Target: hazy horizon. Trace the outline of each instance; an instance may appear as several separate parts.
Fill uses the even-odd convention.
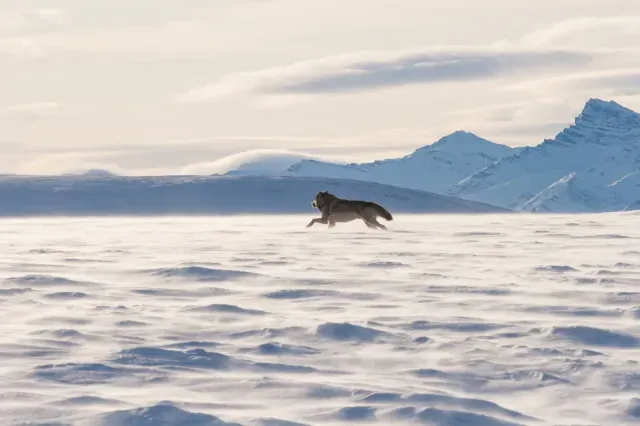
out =
[[[0,83],[0,143],[3,149],[3,173],[58,174],[98,168],[125,175],[178,174],[202,164],[247,151],[271,149],[345,161],[364,161],[401,156],[457,130],[466,130],[497,143],[513,146],[535,145],[569,125],[589,98],[611,100],[640,111],[640,0],[537,2],[478,1],[356,0],[347,3],[283,0],[155,1],[115,0],[105,4],[76,0],[0,0],[0,65],[4,77]]]

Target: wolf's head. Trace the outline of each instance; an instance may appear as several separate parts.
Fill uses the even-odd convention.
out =
[[[312,202],[312,206],[315,208],[322,209],[324,205],[328,202],[328,200],[336,197],[326,191],[322,192],[318,192]]]

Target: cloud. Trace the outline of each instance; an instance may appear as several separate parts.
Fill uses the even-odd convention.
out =
[[[631,68],[607,70],[569,74],[562,76],[537,80],[510,85],[507,89],[515,91],[525,91],[539,94],[545,92],[549,94],[568,93],[575,95],[581,93],[588,93],[593,94],[589,97],[598,96],[604,94],[613,95],[634,96],[640,94],[640,67]],[[599,93],[597,96],[595,92]]]
[[[598,18],[608,14],[640,14],[637,8],[586,3],[577,10],[578,1],[508,11],[503,0],[465,6],[472,21],[460,20],[460,12],[452,9],[465,2],[438,0],[438,8],[419,0],[393,2],[360,0],[336,9],[319,3],[312,18],[307,9],[293,0],[280,0],[264,7],[240,6],[236,0],[221,2],[159,0],[155,2],[118,0],[97,8],[82,0],[56,2],[71,12],[28,11],[54,2],[38,0],[21,7],[13,0],[0,0],[0,60],[5,70],[3,91],[6,103],[57,100],[63,107],[41,102],[0,109],[4,157],[28,159],[65,151],[95,153],[87,164],[119,164],[124,170],[139,172],[151,166],[174,173],[186,170],[207,173],[223,169],[219,162],[206,162],[238,152],[266,147],[337,156],[354,162],[407,153],[458,128],[482,133],[499,142],[540,141],[551,132],[541,126],[572,120],[574,115],[559,113],[553,103],[569,101],[577,110],[589,96],[606,97],[597,92],[632,93],[638,85],[632,70],[640,65],[637,17]],[[209,105],[181,108],[161,102],[182,92],[181,102],[225,101]],[[533,115],[512,103],[539,105],[540,112]],[[562,21],[545,28],[547,23],[579,14],[597,17]],[[461,109],[503,104],[474,115]],[[56,169],[58,159],[47,164],[29,166],[29,170]],[[17,57],[47,57],[40,61],[19,60],[1,55],[3,50]],[[445,43],[479,43],[474,46],[433,47]],[[49,84],[30,78],[38,72],[47,74]],[[318,15],[335,24],[329,34]],[[433,46],[404,51],[426,41]],[[284,139],[283,134],[316,137]],[[16,167],[18,161],[4,161],[5,167]],[[496,37],[509,37],[505,42],[491,43]],[[29,119],[55,117],[33,124]],[[203,141],[176,141],[189,136]],[[6,14],[9,8],[25,10]],[[249,132],[254,138],[241,137]]]
[[[198,163],[187,166],[182,169],[181,174],[196,175],[224,174],[231,171],[242,173],[247,172],[253,174],[277,175],[285,172],[288,167],[304,159],[310,159],[323,160],[320,156],[288,150],[260,149],[236,153],[211,162]]]
[[[640,42],[640,16],[620,16],[618,17],[589,17],[560,21],[546,28],[536,31],[524,36],[521,41],[524,45],[535,46],[561,45],[566,46],[583,46],[592,48],[598,46],[618,46],[622,45],[637,46]]]
[[[14,172],[32,174],[80,173],[92,169],[104,169],[120,175],[186,174],[206,175],[226,172],[230,170],[262,171],[268,174],[281,171],[302,159],[314,159],[340,162],[345,152],[353,154],[355,150],[342,140],[283,137],[268,139],[249,136],[245,137],[225,137],[183,140],[160,141],[129,144],[125,143],[106,145],[102,144],[62,145],[54,142],[35,145],[17,141],[0,141],[0,163],[5,165],[0,172]],[[318,148],[332,143],[337,145],[325,152]],[[264,149],[259,147],[283,145],[283,149]],[[211,160],[203,162],[203,158]]]
[[[67,11],[61,9],[45,8],[39,9],[0,9],[0,35],[9,35],[23,33],[27,32],[31,33],[51,30],[57,28],[66,21],[69,15]]]
[[[403,86],[516,79],[523,81],[546,76],[556,76],[582,70],[588,66],[595,70],[638,65],[640,56],[640,15],[596,18],[589,17],[564,20],[514,39],[497,41],[492,44],[473,46],[430,48],[410,51],[356,52],[304,61],[266,69],[228,74],[211,83],[193,88],[173,98],[177,103],[197,103],[244,95],[254,96],[259,106],[276,107],[295,103],[310,96],[364,92]]]
[[[127,174],[117,164],[101,161],[97,155],[72,152],[36,156],[22,160],[14,159],[13,171],[19,174],[54,175],[61,174],[77,174],[84,173],[91,170],[103,170],[108,171],[114,174]]]
[[[190,90],[177,98],[178,102],[198,102],[245,93],[252,93],[260,95],[302,95],[359,92],[382,88],[431,83],[456,82],[530,74],[547,70],[573,68],[588,65],[593,58],[589,51],[576,50],[518,50],[495,47],[465,47],[448,49],[444,48],[409,52],[357,53],[301,62],[290,65],[253,72],[231,74],[215,83]]]
[[[32,120],[42,119],[50,116],[61,107],[59,103],[50,101],[43,101],[41,102],[37,102],[7,106],[4,109],[0,110],[0,116],[18,117],[23,119]]]
[[[133,59],[139,61],[146,60],[177,59],[195,57],[205,57],[225,49],[221,42],[216,42],[222,38],[212,30],[201,24],[189,21],[169,21],[156,24],[122,25],[104,28],[100,27],[83,28],[77,24],[62,31],[47,32],[22,30],[0,37],[0,54],[22,59],[61,57],[71,58],[85,57]]]

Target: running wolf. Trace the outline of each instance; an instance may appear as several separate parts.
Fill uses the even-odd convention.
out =
[[[325,191],[317,194],[312,202],[312,206],[319,209],[322,214],[321,218],[315,218],[310,221],[306,227],[308,228],[312,226],[316,223],[327,224],[329,228],[333,228],[337,222],[347,222],[358,219],[362,219],[368,228],[377,229],[388,229],[377,221],[378,215],[389,221],[393,220],[392,215],[383,207],[375,203],[366,201],[341,199]]]

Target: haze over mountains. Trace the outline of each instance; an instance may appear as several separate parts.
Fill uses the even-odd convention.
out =
[[[468,132],[457,131],[404,157],[359,164],[339,164],[309,160],[299,161],[284,170],[274,170],[270,173],[292,176],[317,176],[356,179],[445,194],[514,210],[544,212],[601,212],[637,209],[640,204],[640,114],[611,101],[590,99],[573,123],[553,138],[533,147],[514,148],[494,143]],[[249,167],[228,174],[250,174]]]

